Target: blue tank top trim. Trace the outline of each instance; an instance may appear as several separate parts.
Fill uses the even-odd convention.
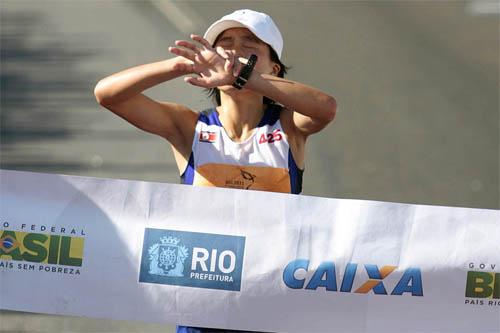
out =
[[[219,119],[218,114],[215,109],[216,108],[210,108],[212,109],[207,109],[201,112],[200,111],[199,120],[200,121],[208,125],[216,125],[220,127],[222,127],[222,125]]]
[[[288,159],[291,190],[292,195],[293,194],[300,194],[302,191],[302,184],[303,174],[304,170],[299,169],[293,157],[291,150],[289,149]]]
[[[180,183],[182,184],[191,185],[193,184],[195,171],[194,166],[194,156],[193,152],[191,152],[189,160],[185,170],[183,173],[180,177]]]
[[[274,126],[275,123],[279,120],[280,116],[280,112],[282,107],[278,105],[268,105],[264,112],[264,114],[261,120],[258,125],[258,127],[262,127],[266,125]]]

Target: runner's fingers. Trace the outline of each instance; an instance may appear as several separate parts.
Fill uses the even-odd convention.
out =
[[[200,87],[206,87],[206,85],[204,84],[202,79],[198,77],[193,77],[189,76],[191,77],[186,77],[185,76],[184,81],[192,85]]]
[[[196,53],[200,53],[200,51],[198,47],[194,44],[190,42],[183,40],[177,40],[176,42],[175,40],[175,45],[178,46],[184,47],[191,50]]]
[[[174,47],[169,47],[168,51],[176,55],[181,56],[192,61],[195,61],[195,57],[196,55],[193,51],[185,49]]]
[[[235,57],[234,53],[230,52],[229,52],[228,56],[229,54],[228,60],[225,65],[225,69],[227,72],[231,72],[234,71],[235,61]]]
[[[234,62],[233,71],[233,75],[234,77],[238,77],[242,66],[241,67],[241,63],[237,57],[233,54],[233,64]]]
[[[190,38],[198,42],[204,46],[204,47],[208,49],[212,49],[212,47],[207,40],[202,37],[198,35],[193,34],[189,36],[192,37]]]
[[[225,59],[229,59],[229,55],[224,48],[223,48],[219,46],[216,47],[216,52]]]
[[[230,71],[231,65],[232,67],[231,58],[231,53],[226,51],[222,47],[218,46],[217,48],[216,46],[216,51],[221,57],[225,59],[224,67],[225,71]]]
[[[224,70],[227,72],[231,72],[232,70],[231,71],[232,65],[232,63],[227,59],[224,65]]]

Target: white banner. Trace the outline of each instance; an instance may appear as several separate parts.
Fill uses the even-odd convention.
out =
[[[357,200],[344,200],[215,188],[197,188],[189,186],[8,171],[0,171],[0,309],[117,319],[136,320],[244,330],[291,332],[500,332],[500,211],[491,210],[415,205]]]

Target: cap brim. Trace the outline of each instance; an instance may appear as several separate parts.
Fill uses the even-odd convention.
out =
[[[253,32],[251,28],[237,21],[233,20],[225,20],[223,21],[218,21],[213,24],[209,27],[205,33],[204,38],[213,46],[218,36],[224,31],[231,28],[247,28],[255,34],[255,32]]]

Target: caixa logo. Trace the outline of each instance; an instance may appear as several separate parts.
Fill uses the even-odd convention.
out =
[[[213,289],[218,289],[239,291],[241,286],[241,279],[245,240],[243,236],[234,236],[181,231],[146,228],[144,239],[139,281],[142,282],[186,286]]]
[[[309,268],[309,260],[305,259],[297,259],[290,262],[285,268],[283,274],[283,280],[287,287],[294,289],[298,289],[315,290],[319,288],[323,288],[327,291],[352,293],[350,292],[365,294],[371,291],[375,294],[380,295],[387,295],[388,293],[383,280],[396,270],[398,266],[385,266],[381,267],[371,264],[365,264],[363,269],[358,268],[358,264],[354,263],[348,263],[343,271],[343,276],[342,280],[337,282],[337,269],[334,261],[324,261],[316,268]],[[423,292],[422,279],[420,269],[416,268],[408,268],[398,277],[398,281],[394,287],[390,290],[390,295],[402,295],[409,292],[412,296],[423,296]],[[368,278],[359,278],[361,269]],[[356,283],[357,287],[353,288]]]

